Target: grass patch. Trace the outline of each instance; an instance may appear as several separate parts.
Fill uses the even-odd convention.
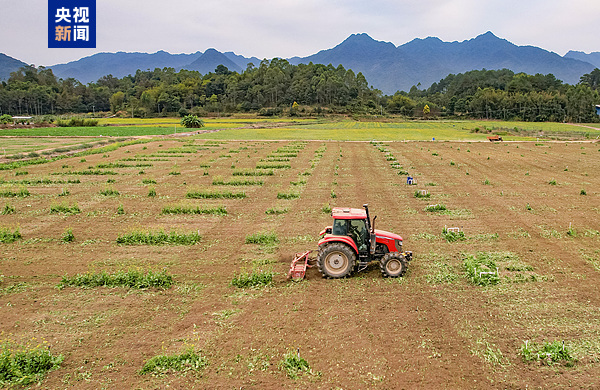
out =
[[[11,231],[11,229],[4,227],[0,227],[0,243],[12,243],[22,238],[22,236],[19,230],[19,228],[17,228],[13,231]]]
[[[2,340],[0,347],[0,383],[4,386],[27,386],[34,383],[40,383],[46,372],[59,368],[64,359],[62,355],[55,356],[50,352],[49,347],[46,341],[39,342],[34,338],[24,345],[17,344],[9,340]]]
[[[568,367],[571,367],[575,364],[576,360],[571,354],[569,347],[565,346],[564,341],[544,342],[543,344],[529,343],[527,340],[521,347],[519,352],[524,362],[537,361],[545,365],[563,364]]]
[[[113,171],[108,170],[94,169],[89,169],[85,170],[79,171],[55,172],[50,174],[53,175],[81,175],[85,176],[92,175],[100,175],[98,176],[107,175],[118,175],[118,173]]]
[[[221,206],[209,208],[201,208],[197,206],[177,205],[171,206],[164,206],[160,214],[167,215],[189,214],[194,215],[217,215],[222,216],[227,215],[227,211],[225,207]]]
[[[155,288],[165,289],[173,286],[173,280],[172,276],[166,273],[166,271],[155,272],[149,271],[145,273],[137,270],[130,270],[126,271],[120,271],[111,274],[104,271],[97,273],[93,273],[78,274],[74,276],[64,276],[58,286],[59,288],[70,287],[81,287],[85,288],[104,287],[122,287],[138,289]]]
[[[50,213],[53,214],[67,214],[65,215],[77,214],[81,213],[81,211],[77,203],[70,205],[68,203],[64,202],[65,203],[58,204],[54,204],[50,206]]]
[[[186,194],[186,198],[197,199],[216,199],[220,198],[231,199],[242,199],[246,197],[245,192],[234,193],[227,191],[222,192],[212,191],[191,191]]]
[[[186,234],[173,231],[167,233],[162,230],[157,232],[145,231],[135,231],[119,236],[116,241],[118,245],[193,245],[197,243],[201,240],[201,236],[197,232]]]
[[[322,207],[321,211],[324,213],[329,214],[332,212],[332,209],[329,203],[325,203]]]
[[[150,187],[148,191],[148,195],[146,196],[151,197],[156,197],[157,194],[155,189],[154,187]]]
[[[142,375],[148,374],[159,375],[164,375],[173,372],[199,371],[208,366],[208,359],[192,349],[189,349],[181,354],[167,355],[162,355],[154,356],[145,363],[139,373]]]
[[[267,286],[273,284],[273,277],[275,273],[271,271],[255,271],[250,273],[244,272],[234,276],[229,285],[236,287],[241,288],[259,288]]]
[[[145,184],[157,184],[156,180],[147,178],[146,178],[142,180],[142,183]]]

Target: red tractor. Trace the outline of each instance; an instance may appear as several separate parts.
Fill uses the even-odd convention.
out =
[[[384,277],[400,277],[406,272],[408,263],[412,258],[412,252],[402,250],[402,237],[396,234],[380,230],[376,230],[374,226],[376,215],[371,222],[369,215],[368,205],[364,204],[364,209],[346,208],[332,208],[333,226],[328,226],[320,233],[322,237],[318,244],[319,248],[317,260],[318,269],[325,278],[343,278],[350,275],[355,271],[363,271],[371,261],[379,261],[380,269]]]

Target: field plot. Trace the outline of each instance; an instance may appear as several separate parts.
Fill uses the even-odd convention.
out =
[[[380,389],[411,388],[598,388],[600,384],[600,175],[599,143],[520,142],[499,144],[460,142],[231,141],[189,138],[127,144],[115,150],[26,167],[26,180],[15,174],[24,168],[0,171],[0,249],[1,345],[26,345],[35,339],[55,356],[55,366],[44,375],[40,388],[269,388]],[[403,279],[383,279],[376,263],[346,280],[323,280],[315,268],[309,270],[305,281],[295,283],[284,280],[294,252],[317,248],[319,230],[331,223],[330,206],[360,206],[367,202],[379,228],[403,235],[405,248],[415,254]],[[409,174],[417,184],[406,185]]]

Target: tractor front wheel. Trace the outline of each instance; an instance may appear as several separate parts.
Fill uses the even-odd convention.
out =
[[[384,277],[388,277],[395,278],[400,277],[406,272],[407,268],[407,264],[406,260],[403,255],[397,252],[392,252],[384,255],[380,262],[380,269]]]
[[[343,278],[350,275],[355,266],[356,260],[356,255],[350,247],[341,243],[331,243],[321,247],[318,254],[317,262],[318,268],[323,277],[336,278]]]

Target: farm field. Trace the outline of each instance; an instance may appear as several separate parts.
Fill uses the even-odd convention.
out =
[[[217,140],[207,138],[238,135],[229,130],[192,137],[148,140],[109,151],[0,172],[0,328],[2,343],[25,344],[35,340],[65,358],[59,368],[47,373],[39,388],[256,388],[390,389],[403,388],[501,389],[592,388],[600,387],[600,175],[600,144],[553,142],[381,142]],[[383,278],[376,263],[345,280],[323,280],[315,267],[308,270],[306,280],[295,283],[285,279],[293,253],[317,248],[319,230],[332,223],[327,207],[344,206],[359,207],[366,202],[379,228],[403,235],[405,248],[415,253],[406,275],[398,280]],[[68,281],[103,272],[113,275],[126,271],[171,276],[162,287],[79,287]],[[143,368],[157,356],[185,354],[188,350],[200,357],[195,369],[177,373],[164,368],[144,373]],[[311,367],[295,379],[282,368],[285,356],[295,356],[297,352]],[[234,285],[248,275],[273,275],[272,283],[250,289]],[[539,352],[545,342],[560,349],[554,356]],[[459,227],[463,235],[443,235],[444,228]],[[406,185],[407,174],[416,178],[417,185]]]
[[[99,119],[99,127],[64,127],[1,129],[0,135],[26,137],[125,137],[163,135],[174,135],[195,131],[201,131],[200,139],[241,140],[326,140],[349,141],[369,141],[374,139],[383,141],[428,140],[449,141],[485,141],[492,131],[503,134],[511,132],[503,136],[506,141],[536,140],[538,138],[563,139],[582,139],[592,140],[600,137],[600,129],[597,124],[571,124],[565,123],[537,122],[481,121],[472,120],[458,121],[404,121],[384,118],[380,121],[357,121],[348,119],[330,118],[309,119],[303,118],[203,118],[206,126],[200,129],[186,129],[180,125],[180,118],[107,118]]]

